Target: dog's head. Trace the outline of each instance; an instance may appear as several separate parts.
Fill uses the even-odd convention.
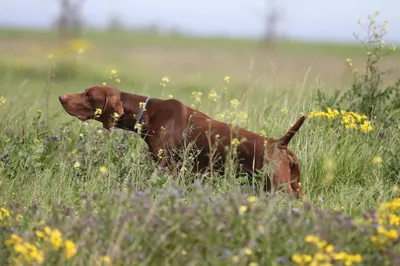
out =
[[[59,97],[59,101],[67,113],[84,121],[91,119],[95,119],[102,122],[104,128],[109,129],[114,126],[115,120],[124,114],[123,105],[120,98],[121,93],[118,89],[107,86],[93,86],[86,89],[81,93],[66,94]]]

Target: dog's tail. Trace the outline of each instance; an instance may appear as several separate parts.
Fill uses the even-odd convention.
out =
[[[302,115],[297,121],[289,130],[284,136],[279,139],[279,146],[283,148],[287,146],[292,138],[300,128],[304,122],[307,117],[307,116]]]

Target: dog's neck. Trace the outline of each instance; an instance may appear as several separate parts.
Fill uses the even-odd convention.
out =
[[[137,115],[139,114],[141,110],[140,105],[141,102],[145,102],[148,96],[146,96],[134,94],[123,92],[121,92],[121,94],[120,98],[123,105],[124,113],[124,115],[131,115],[129,116]]]
[[[123,105],[124,114],[116,123],[116,127],[136,132],[138,131],[134,127],[138,117],[141,111],[140,102],[145,103],[148,96],[134,94],[122,92],[120,98]],[[156,111],[154,107],[154,103],[162,100],[158,99],[154,99],[152,97],[145,107],[145,110],[141,118],[141,121],[137,121],[140,123],[145,123],[148,124]],[[144,124],[144,128],[146,131],[146,125]]]

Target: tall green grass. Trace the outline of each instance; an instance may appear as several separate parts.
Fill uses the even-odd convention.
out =
[[[262,265],[308,265],[312,261],[318,265],[398,265],[400,258],[398,235],[400,222],[398,210],[399,182],[398,160],[400,133],[395,114],[383,115],[366,114],[372,126],[372,132],[362,132],[359,126],[347,129],[340,116],[330,119],[324,116],[309,117],[290,143],[290,147],[299,157],[304,198],[294,202],[279,193],[267,194],[260,192],[247,180],[229,172],[210,181],[208,175],[197,176],[183,170],[177,175],[159,170],[151,160],[144,142],[135,133],[114,129],[107,133],[95,120],[83,123],[65,113],[57,101],[58,93],[81,91],[93,82],[100,83],[105,81],[125,91],[165,98],[172,96],[220,120],[238,124],[252,131],[275,138],[281,137],[301,114],[310,114],[313,110],[324,111],[328,104],[340,109],[342,105],[355,108],[345,110],[360,112],[360,105],[343,102],[315,90],[305,88],[304,82],[300,82],[289,91],[269,90],[261,85],[244,87],[234,82],[236,77],[222,78],[219,86],[209,87],[201,83],[181,84],[170,82],[161,87],[158,80],[143,82],[122,72],[120,85],[108,78],[107,68],[102,72],[80,67],[77,55],[61,59],[47,61],[39,67],[31,66],[21,68],[1,64],[0,107],[0,193],[0,229],[0,263],[4,265],[16,263],[55,265]],[[391,111],[398,110],[389,101],[379,102],[383,109]],[[388,213],[383,203],[391,201]],[[389,222],[384,220],[384,214],[391,214]],[[341,90],[351,92],[351,87]]]

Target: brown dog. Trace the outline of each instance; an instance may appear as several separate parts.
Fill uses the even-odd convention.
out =
[[[160,167],[174,166],[182,159],[173,151],[177,148],[184,148],[188,144],[193,144],[199,153],[196,159],[196,164],[193,170],[197,172],[203,172],[211,168],[223,170],[226,157],[233,146],[237,159],[242,170],[251,175],[260,171],[264,165],[272,167],[272,172],[265,181],[264,190],[271,190],[271,180],[275,189],[284,184],[288,193],[298,198],[302,193],[300,181],[300,172],[298,159],[287,147],[291,139],[299,129],[307,117],[302,116],[288,132],[281,139],[266,138],[257,134],[238,127],[214,120],[205,114],[189,107],[174,99],[165,100],[152,98],[144,96],[121,92],[115,88],[107,86],[92,86],[81,93],[67,94],[59,97],[60,102],[67,113],[78,118],[83,121],[94,119],[103,123],[104,128],[109,129],[113,126],[127,130],[138,132],[147,144],[152,157]]]

